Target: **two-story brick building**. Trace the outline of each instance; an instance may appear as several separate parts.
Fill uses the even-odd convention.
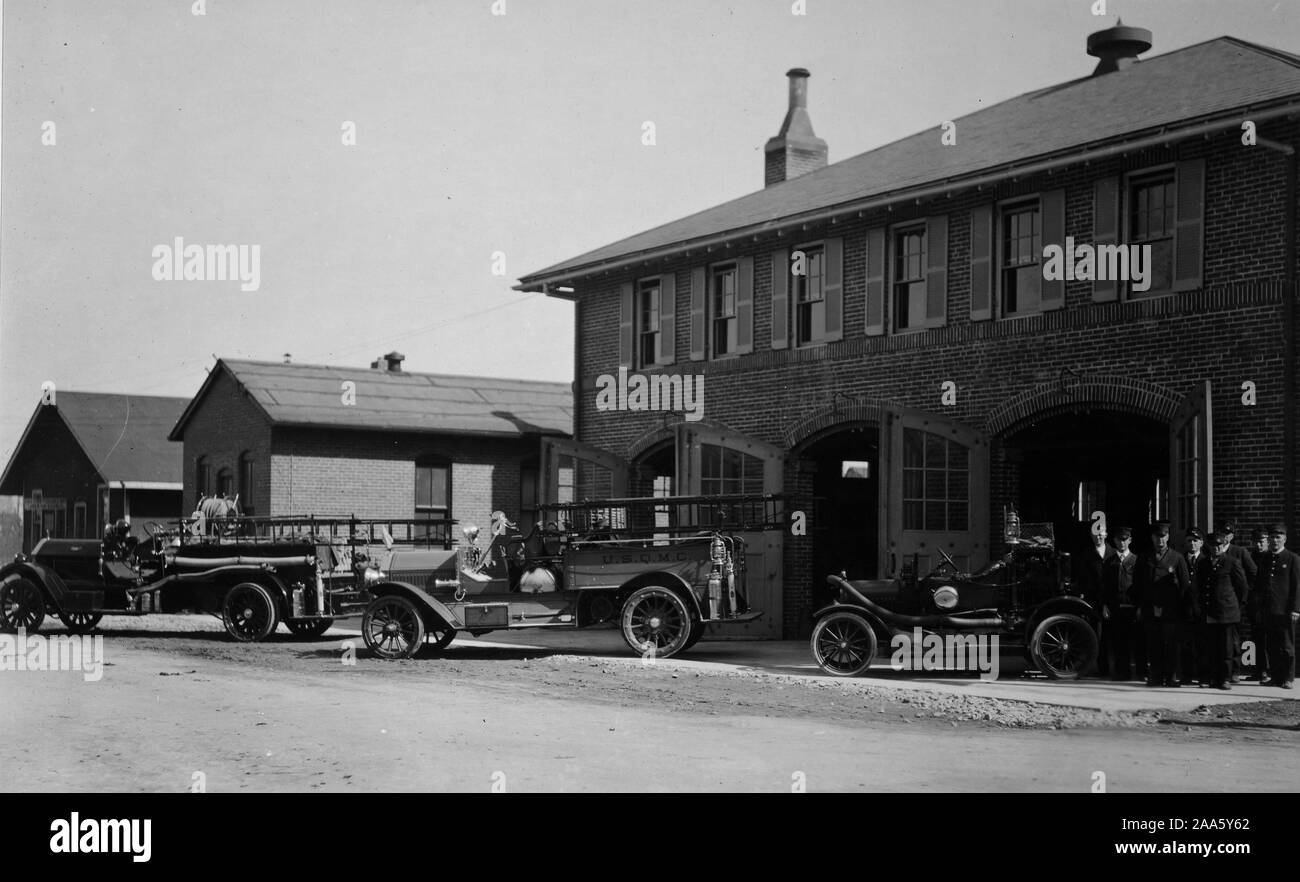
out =
[[[807,536],[767,537],[751,558],[761,576],[753,602],[771,612],[767,634],[793,636],[801,630],[828,571],[874,576],[897,573],[914,552],[926,567],[940,547],[971,568],[999,552],[1004,507],[1014,505],[1025,521],[1052,521],[1067,545],[1093,509],[1138,529],[1157,518],[1209,528],[1229,516],[1250,525],[1281,517],[1297,523],[1296,154],[1300,133],[1300,57],[1226,36],[1139,61],[1152,42],[1148,31],[1120,26],[1089,36],[1088,52],[1100,59],[1093,75],[1026,94],[832,165],[806,111],[808,71],[789,71],[790,102],[785,124],[765,148],[765,189],[529,274],[517,287],[573,301],[576,321],[575,440],[548,455],[586,464],[585,479],[641,496],[657,492],[785,491],[811,516]],[[679,413],[596,409],[597,379],[622,369],[651,378],[663,374],[705,377],[704,420],[690,423]],[[1046,246],[1149,245],[1143,280],[1092,279],[1095,264],[1061,279],[1047,262]]]
[[[532,524],[537,496],[539,439],[571,433],[571,389],[565,384],[406,372],[401,369],[402,356],[394,351],[374,363],[371,369],[220,359],[172,428],[170,439],[182,442],[185,510],[191,511],[201,494],[239,495],[242,512],[255,516],[346,516],[406,520],[456,520],[485,524],[491,511],[499,509],[519,518],[525,528]]]

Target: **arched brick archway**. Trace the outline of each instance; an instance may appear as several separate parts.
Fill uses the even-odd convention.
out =
[[[625,459],[630,463],[634,463],[649,450],[665,442],[673,442],[676,435],[676,422],[661,425],[647,431],[632,442],[626,450]]]
[[[1143,416],[1167,423],[1173,419],[1184,397],[1163,386],[1140,380],[1121,378],[1100,380],[1088,379],[1041,384],[1006,400],[989,414],[986,426],[989,435],[1007,437],[1032,421],[1073,411],[1083,407],[1094,407]]]
[[[783,445],[787,451],[795,453],[829,433],[854,424],[880,426],[885,410],[893,404],[885,399],[871,398],[844,405],[822,409],[793,424],[784,434]]]

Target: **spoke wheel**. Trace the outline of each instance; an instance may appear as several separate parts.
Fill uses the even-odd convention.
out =
[[[1030,653],[1034,664],[1050,678],[1070,680],[1077,679],[1089,670],[1095,662],[1098,654],[1098,638],[1091,626],[1082,618],[1068,613],[1047,617],[1035,628],[1030,641]]]
[[[292,619],[285,622],[293,636],[305,639],[315,639],[323,635],[333,624],[333,618],[326,618],[322,619]]]
[[[74,634],[86,634],[93,630],[102,619],[103,614],[96,612],[71,612],[67,613],[60,613],[59,617],[67,629]]]
[[[263,640],[274,632],[278,623],[274,601],[266,588],[258,584],[249,582],[236,585],[228,591],[223,606],[223,622],[228,633],[236,640],[242,642],[254,642]]]
[[[389,659],[410,658],[418,652],[424,640],[425,630],[423,621],[419,611],[411,601],[399,595],[386,595],[373,600],[364,612],[361,629],[364,641],[373,654],[381,658]]]
[[[44,598],[40,589],[34,582],[24,578],[16,578],[0,584],[0,632],[13,633],[22,628],[29,632],[37,632],[45,617],[45,609]]]
[[[847,612],[836,612],[825,616],[815,626],[811,639],[811,648],[815,659],[823,671],[831,675],[845,677],[856,676],[866,671],[870,666],[877,650],[877,639],[871,625],[860,615]]]
[[[625,601],[621,615],[623,637],[630,648],[639,655],[648,656],[652,648],[654,658],[668,658],[684,649],[692,632],[690,613],[683,599],[671,590],[656,586],[649,586],[637,590]]]

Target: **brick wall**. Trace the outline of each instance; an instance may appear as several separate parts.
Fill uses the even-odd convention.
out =
[[[1065,367],[1086,378],[1115,378],[1119,384],[1152,384],[1180,398],[1206,378],[1213,382],[1216,511],[1250,523],[1298,513],[1283,511],[1283,477],[1294,452],[1284,449],[1284,426],[1296,413],[1284,400],[1284,297],[1286,216],[1284,162],[1274,151],[1244,146],[1230,133],[1036,176],[980,192],[848,218],[802,231],[637,268],[636,276],[615,274],[577,283],[577,439],[623,456],[644,435],[677,415],[595,411],[595,377],[618,371],[618,285],[634,277],[668,272],[676,275],[676,365],[659,370],[706,375],[705,418],[788,449],[802,439],[790,437],[791,427],[845,402],[840,396],[926,409],[979,429],[987,429],[990,416],[1026,390],[1054,383]],[[970,213],[973,206],[1063,187],[1066,191],[1066,232],[1080,242],[1092,242],[1093,180],[1198,156],[1207,161],[1203,289],[1135,302],[1093,304],[1091,282],[1067,281],[1065,308],[1037,316],[978,322],[970,321]],[[865,236],[867,228],[938,214],[949,217],[947,325],[916,333],[865,337]],[[844,238],[844,340],[811,348],[771,350],[771,252],[830,236]],[[725,360],[689,362],[690,273],[693,266],[747,254],[755,257],[754,354]],[[1018,478],[996,436],[992,440],[990,527],[996,534],[1002,503],[1016,496]],[[798,607],[807,583],[787,538],[787,631],[804,611]],[[1300,124],[1281,122],[1262,126],[1260,136],[1293,144],[1300,140]],[[949,379],[958,385],[957,406],[940,407],[940,385]],[[1240,385],[1249,379],[1258,388],[1258,405],[1242,406]],[[787,466],[787,491],[802,492],[795,470]]]
[[[417,459],[436,458],[452,462],[452,518],[486,527],[491,511],[498,509],[517,519],[520,506],[520,471],[523,460],[536,457],[539,445],[536,439],[506,439],[332,430],[328,431],[276,428],[271,459],[272,482],[271,511],[276,515],[298,514],[339,515],[406,520],[414,516],[415,466]]]
[[[252,492],[241,497],[241,506],[256,516],[268,516],[271,499],[271,424],[258,406],[223,368],[208,390],[202,404],[192,415],[183,433],[184,455],[183,459],[184,511],[185,516],[194,511],[200,491],[197,485],[197,465],[200,457],[206,457],[210,472],[211,489],[215,490],[218,472],[223,468],[231,470],[235,483],[235,492],[239,492],[239,462],[241,454],[247,453],[253,461]]]

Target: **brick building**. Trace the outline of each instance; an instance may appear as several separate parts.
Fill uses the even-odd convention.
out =
[[[183,443],[185,509],[191,512],[201,494],[239,495],[242,512],[255,516],[318,515],[402,519],[455,519],[485,524],[492,510],[500,509],[530,525],[535,502],[540,437],[568,435],[571,429],[571,390],[564,384],[437,375],[402,371],[400,353],[389,353],[368,369],[220,359],[172,429],[170,439]]]
[[[785,491],[811,516],[807,536],[767,537],[750,561],[762,572],[754,603],[773,612],[767,634],[794,636],[805,627],[827,571],[865,577],[895,575],[915,552],[925,568],[941,548],[972,569],[1001,551],[1003,507],[1014,505],[1024,521],[1052,521],[1063,545],[1077,540],[1094,509],[1137,529],[1157,518],[1209,528],[1230,516],[1251,526],[1281,516],[1297,524],[1296,149],[1300,136],[1300,57],[1226,36],[1140,61],[1152,38],[1145,29],[1117,27],[1089,36],[1088,53],[1100,59],[1094,74],[1023,95],[829,166],[806,111],[808,71],[791,70],[787,121],[765,149],[765,189],[527,275],[517,287],[573,301],[576,313],[575,441],[557,454],[588,463],[588,474],[632,492]],[[704,420],[689,423],[677,412],[611,412],[594,407],[598,377],[630,373],[705,377]],[[1071,244],[1151,246],[1144,282],[1054,277],[1044,248]]]
[[[50,404],[39,403],[0,479],[0,494],[21,496],[23,503],[23,551],[30,551],[41,538],[94,538],[101,535],[105,524],[125,516],[131,519],[133,533],[142,538],[144,522],[174,519],[181,516],[181,447],[167,441],[167,433],[188,402],[183,398],[58,391]]]

